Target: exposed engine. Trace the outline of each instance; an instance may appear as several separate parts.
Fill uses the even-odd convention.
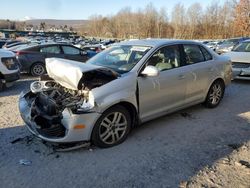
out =
[[[62,113],[66,107],[74,113],[80,113],[89,109],[93,106],[89,102],[89,90],[81,90],[77,91],[68,89],[53,81],[38,81],[31,84],[31,90],[33,94],[30,106],[31,106],[31,117],[37,125],[37,131],[42,135],[53,137],[59,137],[64,136],[65,132],[65,127],[61,124],[62,117]]]
[[[72,109],[70,110],[75,111],[79,108],[81,108],[81,105],[85,102],[87,102],[88,98],[89,91],[87,90],[79,90],[77,91],[68,89],[63,87],[59,84],[53,81],[48,81],[50,82],[34,82],[31,86],[31,90],[35,93],[37,93],[37,96],[35,100],[36,105],[37,105],[42,109],[47,109],[45,110],[48,116],[49,115],[55,115],[62,112],[66,107]],[[37,90],[40,92],[35,92],[33,88],[41,87],[40,84],[43,84],[42,88]]]
[[[117,78],[117,75],[110,71],[102,70],[95,70],[84,73],[79,81],[78,86],[78,90],[69,89],[63,86],[64,81],[68,79],[66,78],[60,79],[56,82],[52,79],[50,77],[46,76],[39,81],[33,82],[30,87],[32,94],[30,99],[31,113],[31,119],[35,122],[37,126],[37,130],[41,135],[45,135],[47,137],[61,137],[65,135],[65,128],[62,124],[63,114],[62,114],[65,109],[71,110],[72,113],[77,114],[89,112],[94,106],[94,98],[91,91],[94,88],[99,87]]]

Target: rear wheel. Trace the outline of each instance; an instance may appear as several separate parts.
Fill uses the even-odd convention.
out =
[[[99,147],[104,148],[111,147],[119,144],[123,142],[127,137],[130,131],[131,127],[131,118],[129,113],[125,107],[119,105],[111,108],[104,112],[102,116],[99,118],[94,127],[92,134],[92,140],[93,144]]]
[[[31,74],[34,76],[40,76],[46,73],[46,70],[44,64],[40,63],[34,63],[36,64],[32,65],[31,70]]]
[[[224,95],[225,85],[223,81],[219,80],[218,80],[214,82],[211,86],[208,92],[205,102],[205,106],[209,108],[213,108],[217,106],[218,106]]]

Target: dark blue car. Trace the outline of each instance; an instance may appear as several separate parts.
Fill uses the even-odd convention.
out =
[[[72,45],[68,44],[62,44],[54,43],[52,44],[28,45],[24,45],[20,46],[20,48],[15,49],[14,53],[15,52],[19,63],[21,67],[21,72],[26,72],[31,74],[34,76],[38,76],[42,75],[47,72],[46,71],[45,64],[45,59],[48,58],[54,57],[61,58],[83,62],[87,61],[87,60],[92,57],[97,53],[90,51],[85,51]]]

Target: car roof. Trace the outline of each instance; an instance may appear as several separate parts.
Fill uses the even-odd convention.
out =
[[[50,46],[58,45],[60,46],[64,45],[62,46],[74,46],[72,44],[66,43],[62,43],[58,42],[60,43],[54,42],[47,42],[49,43],[44,43],[38,44],[39,47]]]
[[[244,42],[242,43],[250,42],[250,39],[248,39],[241,42]]]
[[[145,46],[156,47],[161,46],[167,44],[181,43],[183,44],[187,43],[200,44],[200,43],[194,41],[186,40],[167,39],[144,39],[140,40],[124,41],[120,43],[117,44],[120,45],[118,44],[125,45]]]

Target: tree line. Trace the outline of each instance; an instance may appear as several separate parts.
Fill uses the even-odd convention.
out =
[[[40,22],[40,25],[35,25],[21,21],[13,21],[6,19],[8,20],[0,20],[0,29],[20,30],[31,29],[31,27],[34,31],[38,30],[47,31],[51,29],[55,29],[65,31],[65,32],[70,31],[70,32],[74,31],[74,30],[72,26],[64,25],[59,25],[57,26],[53,24],[47,24],[44,22]]]
[[[206,7],[204,9],[199,2],[193,4],[186,8],[181,3],[177,3],[173,8],[171,12],[168,13],[164,7],[159,10],[154,7],[152,3],[148,4],[145,8],[136,11],[132,11],[130,7],[123,8],[116,15],[108,16],[94,15],[90,17],[88,25],[82,28],[81,32],[90,36],[114,38],[169,38],[192,39],[213,39],[228,38],[242,36],[250,36],[250,0],[227,0],[221,5],[215,1]]]

